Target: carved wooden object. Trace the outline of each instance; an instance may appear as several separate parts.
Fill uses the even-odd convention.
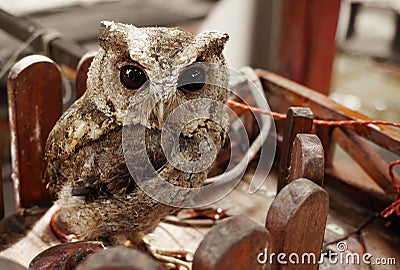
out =
[[[267,230],[262,226],[242,216],[236,216],[214,226],[202,241],[195,254],[193,264],[193,270],[214,270],[257,269],[262,269],[263,266],[257,262],[257,256],[260,252],[264,252],[265,247],[267,247],[270,236]]]
[[[17,208],[46,204],[50,202],[49,192],[45,189],[47,181],[44,177],[44,172],[46,165],[44,159],[45,149],[45,144],[49,133],[61,114],[62,103],[61,92],[61,76],[60,71],[56,65],[46,57],[40,56],[28,56],[15,64],[10,73],[7,86],[8,92],[9,117],[11,134],[12,174],[14,185]]]
[[[291,155],[291,160],[289,173],[288,180],[289,183],[299,178],[306,178],[323,187],[324,173],[324,153],[322,145],[319,139],[316,135],[312,134],[297,134],[294,141],[292,150]]]
[[[325,227],[329,205],[328,195],[326,191],[316,184],[307,179],[301,178],[289,184],[281,190],[273,202],[267,214],[266,227],[270,232],[272,241],[269,255],[273,253],[277,254],[282,253],[286,254],[285,260],[289,264],[279,264],[277,258],[273,259],[272,269],[318,269],[318,261],[323,241]],[[315,260],[309,261],[312,263],[300,264],[296,264],[290,263],[289,256],[293,253],[297,253],[301,259],[304,254],[315,254]]]
[[[279,170],[278,187],[278,193],[288,182],[288,178],[289,170],[291,159],[291,154],[294,140],[297,134],[302,133],[309,133],[312,128],[313,114],[311,110],[307,108],[299,107],[290,107],[287,113],[287,117],[285,123],[285,127],[281,153],[280,158]]]

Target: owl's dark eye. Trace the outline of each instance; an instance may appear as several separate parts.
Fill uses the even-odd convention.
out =
[[[187,92],[196,92],[202,89],[205,84],[206,79],[206,75],[205,71],[202,67],[198,66],[191,66],[187,68],[180,74],[180,75],[178,79],[178,88],[183,90]]]
[[[125,65],[127,66],[123,66],[120,70],[120,80],[123,85],[128,89],[133,90],[138,90],[147,80],[146,74],[145,73],[143,69],[137,66],[133,65]]]

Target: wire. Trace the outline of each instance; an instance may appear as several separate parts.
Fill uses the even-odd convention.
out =
[[[5,74],[12,66],[16,61],[20,55],[26,48],[30,46],[30,44],[46,32],[43,30],[40,30],[33,32],[31,36],[20,45],[13,53],[4,65],[0,72],[0,80]]]

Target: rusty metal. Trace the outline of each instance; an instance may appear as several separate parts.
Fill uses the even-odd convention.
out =
[[[34,205],[44,205],[49,203],[51,199],[46,186],[47,181],[44,177],[44,172],[46,167],[46,163],[44,159],[45,149],[45,145],[48,135],[61,114],[62,103],[61,90],[61,77],[60,70],[53,61],[43,56],[28,56],[15,64],[11,70],[8,81],[8,94],[9,116],[11,139],[13,177],[16,202],[17,209],[24,208]]]
[[[221,270],[230,269],[228,270],[245,269],[262,269],[263,265],[259,264],[257,260],[257,255],[264,251],[270,238],[268,231],[262,226],[242,216],[235,216],[218,224],[211,229],[200,244],[194,256],[193,265],[193,270],[213,270],[217,269]]]
[[[31,270],[43,269],[50,270],[62,269],[65,270],[75,269],[78,264],[82,262],[88,255],[98,252],[106,248],[106,244],[102,242],[98,241],[80,241],[82,242],[66,243],[57,245],[45,250],[35,257],[30,263],[28,269]]]
[[[313,123],[313,113],[310,109],[301,107],[290,107],[287,113],[287,117],[285,123],[285,127],[281,153],[280,158],[279,170],[278,187],[278,192],[286,185],[288,184],[288,180],[289,170],[291,159],[291,154],[294,140],[296,135],[300,133],[307,133],[311,132],[312,127]]]
[[[85,53],[85,49],[75,42],[71,40],[62,37],[61,35],[55,39],[49,40],[48,48],[44,47],[46,35],[45,29],[39,26],[35,23],[27,18],[16,17],[0,9],[0,28],[13,36],[23,41],[28,39],[37,33],[40,33],[38,38],[33,41],[30,46],[38,52],[48,50],[49,55],[48,56],[56,62],[64,64],[74,69],[76,68],[81,58]],[[47,34],[51,31],[47,30]]]
[[[324,151],[321,142],[317,136],[313,134],[297,134],[294,141],[291,156],[291,161],[289,173],[288,182],[292,182],[299,178],[306,178],[323,187],[324,173]]]

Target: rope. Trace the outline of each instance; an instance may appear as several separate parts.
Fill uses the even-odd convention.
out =
[[[312,124],[323,126],[330,126],[341,127],[345,126],[366,125],[383,125],[392,126],[400,128],[400,123],[393,122],[389,121],[375,120],[328,120],[314,119]],[[388,168],[390,179],[393,185],[397,191],[397,197],[395,201],[390,205],[380,212],[380,215],[385,218],[389,216],[394,212],[400,217],[400,185],[396,182],[393,167],[400,164],[400,160],[395,160],[389,164]],[[239,108],[257,113],[263,114],[270,115],[276,119],[285,120],[286,118],[286,114],[279,113],[271,111],[266,111],[256,107],[251,106],[238,102],[232,100],[228,100],[227,103],[232,106]]]

